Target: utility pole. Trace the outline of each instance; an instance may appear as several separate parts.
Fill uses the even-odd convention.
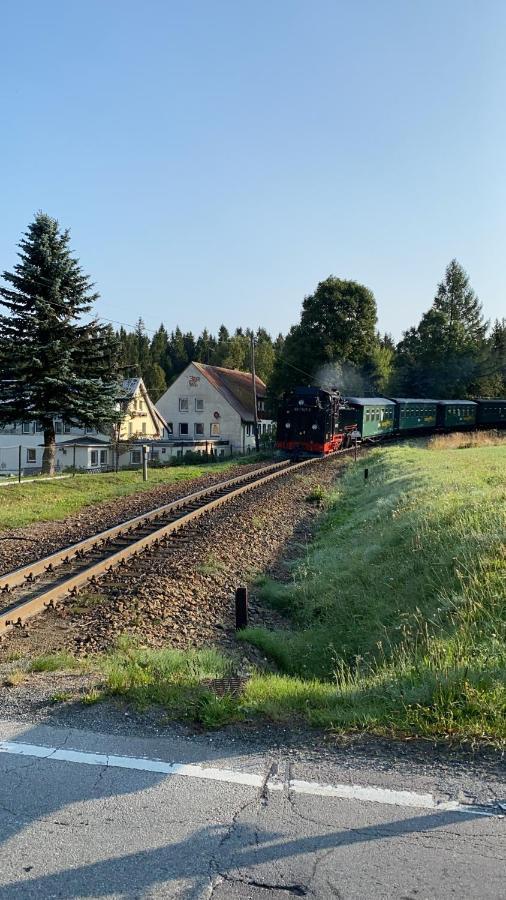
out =
[[[260,451],[259,450],[258,418],[257,409],[257,396],[256,385],[255,362],[255,346],[254,335],[252,332],[251,337],[251,365],[253,389],[254,409],[254,431],[256,452]]]

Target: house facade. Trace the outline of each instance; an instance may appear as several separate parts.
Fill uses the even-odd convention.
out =
[[[56,438],[56,470],[61,471],[68,468],[92,471],[116,465],[119,447],[120,465],[136,464],[134,442],[161,440],[166,432],[166,423],[150,399],[142,378],[126,379],[122,384],[118,405],[118,420],[109,433],[65,422],[60,418],[55,418],[54,423]],[[38,474],[42,468],[43,438],[42,426],[35,421],[26,421],[0,426],[0,475],[16,474],[20,468],[23,475]]]
[[[210,447],[216,444],[217,455],[224,455],[228,452],[250,452],[255,449],[254,422],[254,399],[251,373],[191,362],[157,402],[156,406],[166,423],[167,436],[175,442],[191,444],[197,441]],[[256,381],[258,425],[260,434],[269,434],[273,427],[273,422],[265,417],[266,385],[257,376]]]

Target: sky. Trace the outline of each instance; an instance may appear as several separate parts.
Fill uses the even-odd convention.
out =
[[[42,209],[71,230],[73,249],[102,296],[95,311],[104,318],[133,325],[140,315],[150,330],[160,323],[189,330],[264,326],[274,335],[298,321],[303,298],[330,274],[366,284],[377,298],[379,328],[398,337],[429,307],[447,264],[454,256],[464,265],[490,319],[506,315],[503,266],[506,234],[506,4],[501,0],[210,0],[85,0],[21,0],[2,4],[0,187],[0,270],[11,270],[16,260],[16,244],[37,210]]]

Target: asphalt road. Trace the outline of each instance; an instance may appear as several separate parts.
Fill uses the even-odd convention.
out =
[[[287,900],[291,897],[408,900],[443,898],[495,900],[506,897],[506,783],[499,777],[464,776],[461,771],[433,774],[429,766],[400,778],[400,770],[390,767],[368,769],[364,761],[328,757],[320,762],[312,756],[246,751],[238,742],[188,741],[179,737],[147,738],[105,734],[3,720],[0,729],[0,900],[30,900],[34,898],[189,898]]]

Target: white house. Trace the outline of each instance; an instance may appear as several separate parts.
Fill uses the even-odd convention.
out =
[[[204,442],[210,445],[220,442],[228,444],[229,451],[249,452],[255,448],[254,425],[254,399],[252,377],[250,373],[193,362],[185,369],[157,402],[156,406],[167,424],[167,433],[176,442]],[[258,424],[260,433],[265,434],[272,432],[273,422],[265,417],[266,384],[257,376],[256,383]],[[223,447],[217,451],[223,455],[227,452]]]
[[[91,471],[114,466],[118,442],[122,442],[120,449],[120,465],[136,464],[141,453],[140,449],[134,450],[135,441],[152,441],[162,439],[166,432],[166,423],[150,399],[142,378],[134,378],[123,381],[118,402],[118,420],[109,434],[92,429],[65,422],[60,417],[54,420],[57,447],[56,458],[56,467],[58,471],[74,467],[78,469]],[[26,475],[39,473],[42,465],[43,441],[42,425],[35,421],[26,421],[0,426],[0,476],[17,473],[21,463],[22,474]]]

